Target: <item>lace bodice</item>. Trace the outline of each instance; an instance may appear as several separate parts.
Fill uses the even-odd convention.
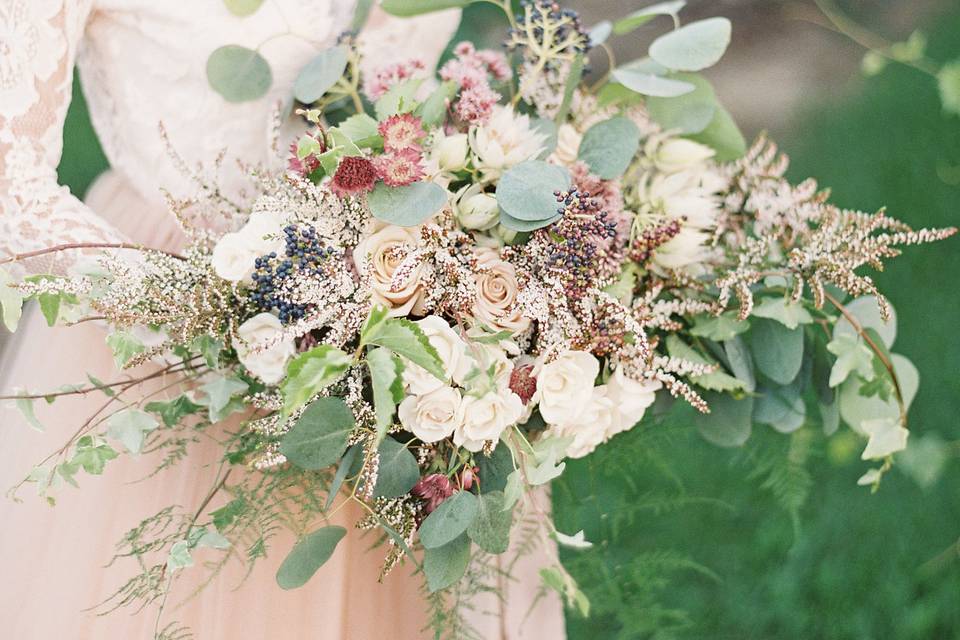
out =
[[[70,101],[73,65],[78,64],[92,120],[111,165],[152,209],[162,203],[161,188],[176,192],[187,185],[168,154],[158,127],[162,121],[172,146],[190,164],[210,164],[221,151],[227,151],[219,183],[227,195],[239,189],[244,177],[235,159],[254,165],[276,162],[268,145],[275,106],[289,100],[295,76],[303,65],[348,27],[355,9],[351,0],[266,0],[255,14],[241,18],[229,12],[223,0],[166,1],[144,0],[0,0],[0,256],[67,243],[123,241],[122,235],[57,183],[56,168],[61,154],[63,121]],[[375,12],[360,40],[368,66],[414,55],[433,65],[460,19],[456,10],[400,21]],[[274,80],[267,94],[254,102],[228,103],[208,85],[205,71],[208,54],[226,43],[257,49],[270,63]]]

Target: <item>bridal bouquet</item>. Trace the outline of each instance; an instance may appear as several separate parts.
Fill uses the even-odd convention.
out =
[[[97,318],[110,323],[107,341],[128,377],[16,398],[29,415],[33,398],[102,391],[107,404],[28,477],[44,494],[83,471],[96,474],[121,453],[164,452],[161,467],[182,461],[194,440],[213,435],[222,441],[222,470],[203,505],[184,513],[172,508],[131,532],[125,542],[147,569],[118,592],[118,600],[158,599],[166,578],[191,565],[194,549],[206,546],[254,559],[265,554],[277,501],[299,538],[276,575],[281,588],[302,586],[332,554],[346,529],[315,524],[355,501],[365,514],[355,526],[382,534],[385,573],[404,560],[421,570],[430,593],[457,587],[472,564],[546,538],[574,547],[590,546],[581,533],[556,531],[538,490],[564,471],[564,459],[584,457],[625,430],[638,428],[673,401],[692,404],[702,436],[721,447],[742,445],[756,423],[787,433],[817,422],[830,433],[842,422],[864,437],[863,459],[875,463],[860,481],[875,488],[907,441],[907,410],[918,388],[916,369],[892,351],[895,312],[865,270],[899,254],[899,247],[947,238],[956,230],[914,230],[885,214],[840,210],[812,180],[793,186],[784,177],[788,160],[763,138],[749,147],[699,71],[716,63],[730,42],[730,22],[718,17],[679,26],[680,1],[658,4],[586,30],[575,13],[547,0],[532,0],[516,15],[504,5],[510,27],[503,52],[459,42],[435,75],[416,59],[392,61],[363,77],[353,36],[348,35],[305,67],[292,90],[309,130],[291,146],[286,171],[250,170],[258,186],[250,205],[232,205],[199,173],[200,196],[169,202],[191,240],[182,253],[107,251],[81,262],[68,276],[35,276],[3,287],[4,318],[15,323],[23,299],[36,299],[49,323]],[[663,14],[676,26],[651,42],[648,57],[618,66],[605,42]],[[558,560],[541,572],[545,584],[586,615],[588,601]],[[395,0],[383,6],[401,16],[469,4],[469,0]],[[230,499],[210,512],[210,498],[220,491]],[[591,71],[590,63],[611,67],[605,75]]]

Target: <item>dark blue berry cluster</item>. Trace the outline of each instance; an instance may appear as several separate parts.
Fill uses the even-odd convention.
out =
[[[607,213],[601,209],[597,200],[590,197],[590,192],[581,192],[574,186],[565,192],[555,192],[557,201],[561,206],[557,209],[562,218],[549,227],[551,249],[547,256],[547,267],[562,274],[568,295],[572,298],[579,298],[586,294],[588,289],[597,284],[611,244],[617,233],[616,223],[607,219]]]
[[[325,261],[338,253],[335,248],[325,246],[317,236],[314,228],[308,225],[288,225],[284,230],[285,251],[283,256],[279,256],[275,251],[255,259],[255,272],[252,276],[255,288],[249,298],[260,311],[277,310],[279,318],[284,325],[303,318],[307,310],[306,306],[289,301],[286,296],[290,289],[289,284],[298,276],[319,274]]]
[[[522,14],[517,17],[517,28],[510,30],[506,46],[508,50],[514,51],[530,46],[526,40],[531,37],[536,41],[539,50],[559,48],[558,53],[573,53],[586,54],[590,48],[590,37],[581,24],[579,14],[575,11],[561,7],[559,3],[552,0],[522,0]]]

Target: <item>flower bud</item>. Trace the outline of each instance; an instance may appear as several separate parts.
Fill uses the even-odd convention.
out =
[[[664,172],[670,173],[692,168],[697,166],[714,156],[715,152],[707,146],[685,139],[675,138],[664,141],[657,150],[654,159],[657,168]]]
[[[496,226],[499,220],[499,206],[494,195],[481,192],[475,189],[471,188],[463,193],[456,207],[456,215],[459,222],[465,229],[486,230]]]
[[[466,134],[454,134],[456,135],[445,136],[437,143],[434,149],[440,170],[446,172],[454,172],[462,170],[466,165],[469,148],[468,139]]]

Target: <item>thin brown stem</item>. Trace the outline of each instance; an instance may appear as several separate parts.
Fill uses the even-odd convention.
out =
[[[0,265],[19,261],[53,253],[71,250],[82,249],[123,249],[134,250],[144,252],[152,252],[161,253],[179,259],[184,259],[184,257],[176,253],[163,250],[146,247],[142,245],[133,243],[66,243],[42,249],[16,254],[0,260]]]

